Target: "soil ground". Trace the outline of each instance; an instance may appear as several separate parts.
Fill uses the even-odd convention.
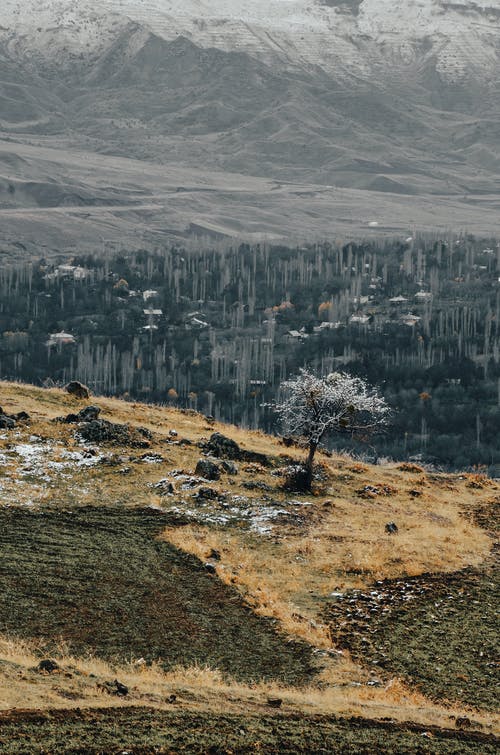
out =
[[[285,642],[269,619],[258,617],[243,602],[238,593],[207,572],[200,561],[166,543],[157,541],[154,536],[173,519],[152,510],[129,510],[109,508],[88,508],[71,511],[33,512],[16,509],[0,509],[0,622],[4,631],[28,638],[39,637],[63,639],[74,653],[91,652],[105,658],[126,660],[143,657],[148,661],[159,660],[167,669],[179,664],[210,665],[241,681],[274,680],[289,683],[303,683],[313,674],[311,650],[305,643]]]
[[[492,755],[497,752],[495,740],[491,735],[420,727],[410,724],[397,725],[389,722],[375,722],[357,718],[339,719],[331,717],[283,716],[235,716],[180,712],[164,712],[141,708],[124,708],[117,710],[88,711],[22,712],[0,716],[0,752],[4,755],[32,755],[44,753],[71,755],[101,755],[113,753],[141,755],[189,753],[202,755],[226,755],[258,753],[269,755],[285,755],[293,753],[351,755],[469,755],[473,754]]]

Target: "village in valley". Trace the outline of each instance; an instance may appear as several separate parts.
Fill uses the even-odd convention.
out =
[[[396,413],[391,429],[370,448],[359,446],[358,453],[399,458],[413,457],[445,467],[480,465],[494,474],[500,461],[500,444],[495,430],[499,412],[500,359],[498,323],[500,319],[499,248],[495,240],[451,235],[446,239],[417,235],[399,240],[378,239],[359,243],[322,243],[300,247],[217,244],[198,250],[176,246],[150,251],[129,252],[125,249],[108,249],[105,255],[78,255],[69,251],[57,258],[7,266],[0,271],[0,377],[25,380],[38,384],[61,385],[76,376],[98,392],[191,408],[250,428],[272,429],[274,418],[270,409],[282,381],[306,363],[322,374],[346,368],[378,385]]]

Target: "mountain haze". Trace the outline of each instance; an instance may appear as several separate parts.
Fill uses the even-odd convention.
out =
[[[500,111],[498,41],[500,37],[500,2],[426,0],[391,2],[384,0],[276,0],[245,3],[235,0],[169,2],[130,0],[27,2],[5,0],[0,11],[0,138],[0,209],[5,243],[20,235],[28,248],[37,234],[52,249],[96,234],[80,232],[81,218],[62,213],[57,234],[52,216],[25,212],[47,208],[102,208],[95,220],[100,239],[130,239],[129,219],[109,208],[129,206],[137,210],[134,233],[188,235],[192,227],[223,235],[308,236],[353,235],[375,217],[387,231],[417,225],[444,229],[458,225],[476,231],[495,231],[500,159],[498,118]],[[113,160],[118,157],[139,161],[134,181],[127,181]],[[78,168],[82,155],[100,155],[97,172],[85,177]],[[196,190],[179,210],[169,194],[178,188]],[[24,145],[55,150],[48,162],[33,150],[26,154]],[[171,187],[167,175],[174,167],[180,181]],[[428,207],[440,208],[435,219]]]

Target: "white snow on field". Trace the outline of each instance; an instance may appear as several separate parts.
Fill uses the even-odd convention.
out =
[[[61,480],[70,480],[79,469],[93,467],[100,463],[104,457],[97,449],[88,448],[69,450],[53,441],[44,441],[36,436],[32,436],[25,442],[16,443],[0,451],[0,487],[3,505],[35,505],[34,499],[38,497],[41,500],[47,492],[58,485]]]

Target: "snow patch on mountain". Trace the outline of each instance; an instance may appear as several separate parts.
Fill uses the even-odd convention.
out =
[[[227,51],[239,50],[258,56],[266,62],[280,63],[286,66],[321,66],[329,73],[341,73],[347,69],[358,75],[394,63],[408,65],[421,62],[423,48],[428,47],[423,59],[434,58],[436,70],[446,80],[460,80],[470,72],[490,79],[498,67],[497,41],[500,33],[500,0],[331,0],[224,0],[63,0],[3,0],[0,10],[0,27],[22,51],[46,51],[52,54],[93,55],[106,47],[110,41],[130,20],[169,40],[181,35],[202,47],[215,47]]]

